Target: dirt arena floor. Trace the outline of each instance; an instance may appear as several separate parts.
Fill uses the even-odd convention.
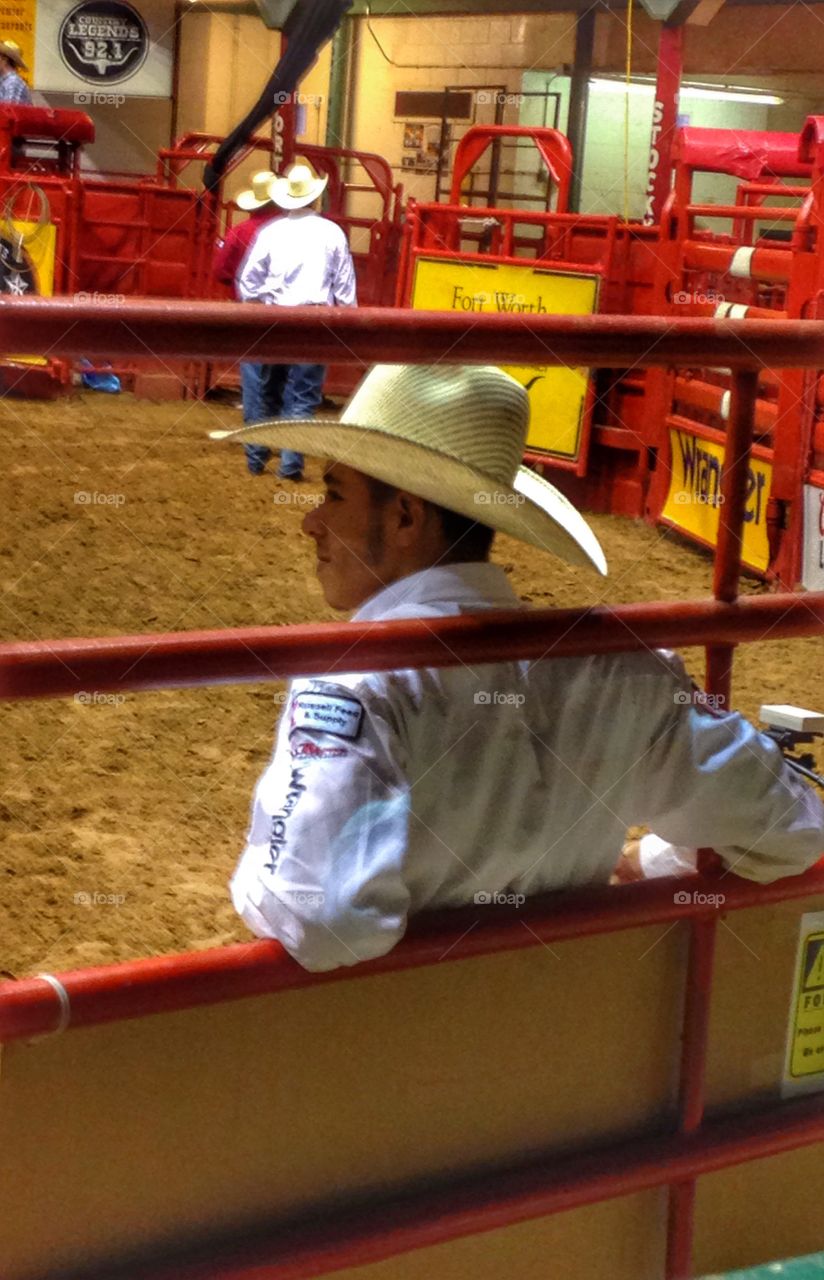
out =
[[[119,695],[116,700],[67,699],[0,704],[0,748],[5,767],[0,790],[0,820],[4,837],[0,862],[0,969],[8,975],[71,968],[244,940],[248,936],[230,907],[226,884],[242,844],[252,787],[271,750],[280,686],[262,685]],[[309,483],[299,488],[247,474],[240,451],[207,441],[208,429],[240,426],[240,413],[230,405],[157,404],[88,393],[50,405],[0,402],[1,479],[5,534],[0,551],[0,638],[17,640],[285,623],[332,618],[314,580],[311,544],[298,533],[302,515],[321,490],[318,463],[309,463]],[[500,536],[496,553],[522,598],[542,607],[697,598],[711,595],[711,562],[704,554],[645,524],[601,516],[592,520],[610,561],[611,576],[604,583]],[[762,701],[782,701],[824,709],[824,641],[810,640],[744,647],[737,660],[733,705],[754,718]],[[692,672],[701,677],[702,654],[687,654]]]

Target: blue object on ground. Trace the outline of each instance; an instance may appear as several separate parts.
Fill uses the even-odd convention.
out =
[[[97,372],[91,362],[82,358],[78,363],[82,371],[81,378],[82,384],[89,389],[114,394],[120,393],[121,389],[120,379],[112,372],[106,372],[107,367],[110,371],[111,366],[104,366],[102,371]]]

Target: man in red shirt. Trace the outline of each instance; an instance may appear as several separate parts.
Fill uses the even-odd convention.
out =
[[[212,276],[221,283],[231,285],[236,297],[240,297],[235,282],[247,253],[261,228],[273,218],[280,215],[280,210],[273,204],[269,195],[269,187],[275,176],[271,171],[262,171],[253,175],[251,188],[240,192],[235,202],[240,209],[249,213],[249,218],[232,226],[223,240],[217,242],[212,265]]]

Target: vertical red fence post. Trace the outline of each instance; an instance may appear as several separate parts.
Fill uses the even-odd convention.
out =
[[[759,379],[758,371],[743,371],[733,374],[729,425],[723,464],[718,534],[713,585],[715,599],[732,604],[738,596],[749,463]],[[686,978],[679,1103],[679,1129],[685,1136],[698,1130],[703,1120],[706,1056],[717,923],[716,917],[693,920],[690,925],[690,951]],[[691,1276],[695,1189],[694,1179],[674,1185],[670,1188],[666,1280],[687,1280]],[[721,700],[722,707],[729,707],[734,644],[706,646],[706,685],[709,694]],[[716,854],[702,850],[699,857],[700,870],[711,872],[719,868]]]
[[[683,58],[682,25],[665,21],[661,28],[659,40],[657,78],[653,113],[644,223],[648,225],[660,224],[663,207],[670,190],[672,162],[672,148],[676,127]]]

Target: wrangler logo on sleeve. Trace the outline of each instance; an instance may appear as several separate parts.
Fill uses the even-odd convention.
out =
[[[291,731],[298,729],[326,732],[350,739],[356,739],[360,733],[363,716],[363,706],[357,699],[309,692],[301,692],[294,698],[291,709]]]
[[[288,789],[280,810],[272,815],[269,848],[269,860],[263,867],[273,873],[277,870],[278,861],[286,846],[287,836],[287,822],[306,787],[302,780],[303,776],[303,769],[296,765],[292,770]]]

